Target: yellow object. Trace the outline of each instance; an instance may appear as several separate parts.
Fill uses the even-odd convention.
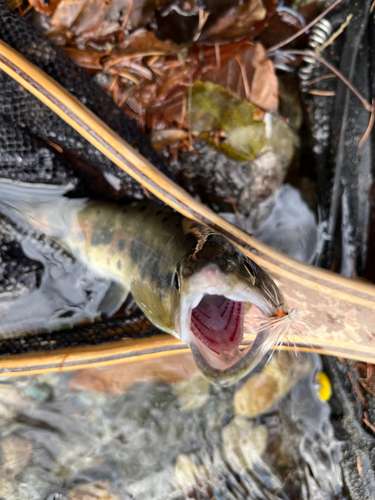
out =
[[[332,391],[331,384],[329,379],[325,372],[319,372],[316,376],[316,380],[318,381],[319,385],[319,387],[317,391],[318,396],[324,401],[329,401],[330,397],[331,399]]]

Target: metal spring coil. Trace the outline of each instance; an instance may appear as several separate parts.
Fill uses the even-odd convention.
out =
[[[308,42],[308,49],[315,51],[315,49],[321,46],[328,40],[332,33],[333,29],[332,25],[327,19],[323,18],[314,25],[311,31]],[[314,68],[316,64],[316,59],[311,56],[307,55],[303,57],[304,63],[299,70],[298,73],[299,78],[303,81],[308,80],[311,76]]]

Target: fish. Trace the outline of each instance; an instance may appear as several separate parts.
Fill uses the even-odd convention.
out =
[[[210,381],[223,385],[231,385],[255,367],[268,349],[280,336],[279,324],[285,325],[293,315],[282,293],[268,274],[252,260],[241,252],[228,238],[203,225],[152,201],[118,204],[111,202],[51,196],[42,196],[25,201],[10,188],[1,196],[0,211],[18,221],[22,221],[52,237],[75,258],[81,260],[93,273],[110,279],[120,285],[122,292],[121,303],[131,293],[137,305],[155,326],[185,342],[191,349],[196,363],[202,372]],[[245,348],[241,347],[250,311],[253,317],[261,320],[251,327],[257,334],[255,340]]]

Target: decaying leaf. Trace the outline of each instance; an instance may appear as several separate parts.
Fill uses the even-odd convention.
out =
[[[77,36],[83,36],[86,38],[96,35],[96,31],[100,29],[103,24],[105,16],[106,3],[102,0],[87,0],[85,5],[83,9],[72,27],[72,32]]]
[[[138,28],[147,26],[154,18],[155,8],[155,0],[135,0],[132,5],[132,0],[111,0],[107,6],[105,18],[109,21],[113,21],[121,25],[124,16],[127,15],[128,11],[131,7],[130,13],[126,25],[126,29],[129,31],[133,31]]]
[[[69,29],[73,24],[86,5],[87,0],[61,0],[57,6],[55,11],[51,20],[51,26],[56,28],[60,28]]]
[[[188,139],[189,135],[187,131],[179,129],[164,129],[153,132],[150,138],[154,148],[157,150],[163,147],[165,147],[177,142]]]
[[[269,111],[278,109],[278,83],[273,65],[270,60],[266,59],[266,53],[264,47],[259,43],[253,43],[245,40],[240,42],[230,44],[217,47],[207,46],[203,52],[206,66],[202,68],[200,79],[203,81],[210,81],[223,86],[231,90],[240,97],[248,100],[265,110]]]
[[[103,52],[96,51],[90,50],[81,50],[77,48],[73,47],[65,47],[64,51],[77,65],[88,70],[94,70],[99,71],[104,68],[100,62],[103,56]]]
[[[244,474],[248,470],[253,470],[255,464],[261,460],[261,455],[265,451],[267,443],[267,429],[265,425],[257,424],[240,415],[236,415],[231,421],[223,430],[223,454],[227,461],[238,474]]]
[[[181,57],[183,56],[184,49],[181,47],[169,41],[159,41],[153,33],[144,29],[140,29],[128,36],[122,43],[117,45],[116,49],[112,51],[110,55],[105,62],[107,62],[106,67],[116,64],[124,63],[132,59],[140,59],[144,57],[157,56],[168,56],[177,55]]]
[[[120,500],[120,496],[116,494],[115,490],[115,486],[109,481],[97,481],[99,482],[83,484],[77,486],[70,490],[67,496],[67,500]]]
[[[199,40],[212,43],[230,41],[248,37],[252,32],[252,28],[256,22],[262,21],[266,18],[267,11],[262,0],[243,0],[237,2],[219,15],[212,13],[207,22]],[[215,9],[215,5],[208,5],[207,8],[208,11]],[[215,4],[212,0],[209,4]]]
[[[233,403],[235,414],[245,416],[251,418],[261,414],[273,407],[301,378],[308,375],[313,368],[313,364],[312,359],[292,357],[293,353],[281,351],[274,354],[270,361],[267,363],[261,373],[258,373],[248,379],[244,384],[235,394]]]
[[[193,84],[191,95],[191,110],[189,114],[191,132],[197,137],[207,140],[213,144],[221,151],[231,158],[240,161],[253,159],[266,144],[266,133],[261,111],[251,103],[241,99],[225,88],[209,82],[204,83],[198,81]],[[219,134],[219,139],[215,138],[215,132]]]

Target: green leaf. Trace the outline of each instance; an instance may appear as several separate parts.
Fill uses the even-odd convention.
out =
[[[196,81],[192,87],[190,112],[189,116],[192,134],[211,143],[217,149],[229,157],[239,161],[252,160],[266,144],[266,136],[265,123],[258,118],[262,115],[260,110],[251,103],[240,98],[227,89],[209,82]]]

